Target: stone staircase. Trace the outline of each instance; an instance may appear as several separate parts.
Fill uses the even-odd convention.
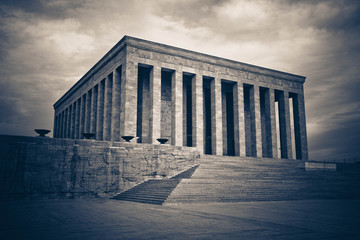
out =
[[[112,199],[128,201],[138,202],[152,204],[156,204],[161,205],[167,198],[176,187],[182,179],[190,178],[193,173],[197,169],[198,165],[195,165],[184,171],[168,179],[150,179],[123,192],[116,195]]]
[[[275,201],[317,199],[360,199],[360,163],[354,164],[337,164],[337,170],[317,170],[305,171],[305,161],[284,159],[231,157],[223,156],[202,155],[199,164],[188,169],[169,179],[151,179],[113,197],[113,199],[145,203],[156,204],[200,203],[223,202],[262,201]]]
[[[191,178],[186,179],[182,179],[176,188],[166,200],[165,204],[190,203],[223,202],[254,201],[302,200],[307,199],[337,199],[360,198],[360,164],[347,165],[339,166],[337,171],[321,170],[309,171],[305,171],[305,162],[297,160],[261,158],[230,157],[224,156],[214,156],[204,155],[200,160],[200,165]]]

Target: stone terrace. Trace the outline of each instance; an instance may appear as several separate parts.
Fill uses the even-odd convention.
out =
[[[148,179],[163,176],[167,177],[172,176],[192,165],[198,160],[199,153],[192,148],[164,145],[136,144],[121,142],[65,139],[56,139],[44,137],[31,137],[9,136],[0,135],[0,197],[12,197],[74,197],[78,196],[97,197],[110,197]]]

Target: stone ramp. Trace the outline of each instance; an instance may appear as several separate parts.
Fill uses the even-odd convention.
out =
[[[137,202],[144,203],[161,205],[167,198],[176,187],[182,179],[186,178],[190,178],[193,173],[197,169],[198,165],[196,165],[186,170],[179,173],[171,178],[167,179],[150,179],[123,192],[116,195],[112,199],[120,200]]]
[[[237,157],[211,156],[203,155],[200,161],[200,165],[190,179],[182,179],[176,188],[166,200],[166,204],[177,203],[225,202],[254,201],[302,200],[309,199],[343,199],[360,198],[360,168],[359,164],[355,164],[341,167],[336,171],[323,170],[319,171],[305,171],[305,162],[297,160],[282,159],[252,158]]]

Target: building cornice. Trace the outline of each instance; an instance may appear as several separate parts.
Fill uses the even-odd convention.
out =
[[[219,66],[248,72],[257,73],[282,79],[292,81],[303,83],[305,82],[306,77],[299,75],[288,73],[282,71],[271,69],[249,64],[236,61],[206,54],[185,49],[167,45],[159,43],[141,39],[127,36],[127,41],[126,39],[127,46],[160,53],[165,54],[170,54],[175,56],[182,57],[187,59],[201,62]]]
[[[167,54],[205,63],[247,72],[256,73],[295,82],[304,83],[306,78],[306,77],[271,69],[249,64],[223,58],[202,53],[180,48],[159,43],[141,39],[128,36],[125,36],[112,48],[77,82],[52,106],[56,108],[60,105],[87,81],[92,76],[97,72],[115,56],[127,46],[163,54]]]

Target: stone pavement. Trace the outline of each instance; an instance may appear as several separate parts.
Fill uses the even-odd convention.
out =
[[[195,204],[167,204],[162,206],[106,199],[65,199],[61,200],[27,200],[0,202],[0,240],[25,239],[60,239],[64,240],[73,239],[91,240],[96,239],[360,239],[360,200],[318,200],[249,202],[229,203]]]

